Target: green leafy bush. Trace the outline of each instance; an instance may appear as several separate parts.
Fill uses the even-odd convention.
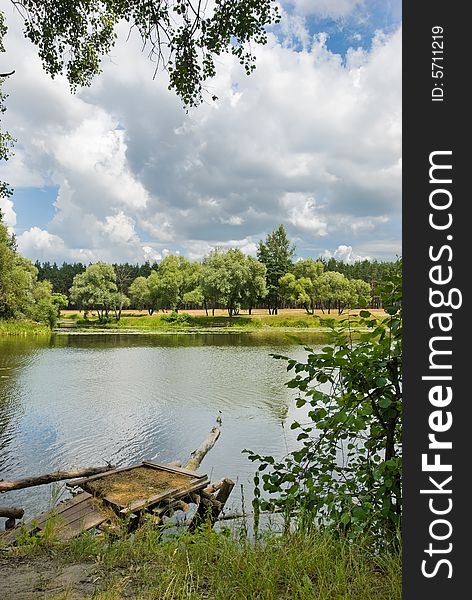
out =
[[[335,527],[352,535],[370,530],[377,543],[396,539],[401,525],[402,500],[401,491],[402,373],[401,260],[397,262],[397,270],[379,292],[386,307],[387,317],[375,319],[368,310],[361,311],[357,322],[368,330],[361,337],[353,338],[350,317],[331,328],[332,344],[317,352],[307,347],[308,357],[304,363],[282,356],[274,357],[288,361],[287,369],[294,372],[296,376],[286,385],[299,391],[297,407],[307,407],[307,422],[294,422],[290,427],[298,432],[299,448],[281,460],[247,451],[250,459],[259,463],[255,479],[254,511],[283,509],[288,516],[296,510],[302,518],[303,525],[310,527],[314,524]],[[262,496],[263,491],[268,492],[267,498]]]
[[[193,317],[187,313],[182,313],[172,312],[167,314],[162,314],[159,319],[167,323],[184,324],[190,323]]]

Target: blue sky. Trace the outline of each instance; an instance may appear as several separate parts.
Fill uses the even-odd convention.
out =
[[[273,30],[265,47],[256,47],[257,69],[249,78],[233,58],[225,56],[219,61],[217,78],[208,84],[208,95],[217,94],[219,102],[208,101],[186,114],[179,101],[168,89],[165,73],[153,80],[153,66],[141,52],[138,39],[118,42],[100,77],[89,87],[72,96],[63,77],[51,80],[42,70],[35,48],[23,39],[20,22],[9,4],[4,8],[9,26],[6,54],[0,58],[0,66],[10,64],[13,56],[17,73],[4,86],[9,95],[5,124],[18,140],[14,158],[0,166],[0,176],[16,188],[11,201],[3,201],[4,217],[17,238],[20,251],[34,260],[129,261],[157,260],[170,253],[181,253],[198,261],[213,247],[238,247],[253,255],[258,241],[280,223],[284,223],[301,256],[333,256],[350,261],[363,257],[390,259],[401,253],[401,2],[346,0],[288,0],[283,3],[281,24]]]

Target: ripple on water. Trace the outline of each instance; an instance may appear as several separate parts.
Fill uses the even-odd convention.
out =
[[[300,358],[305,355],[303,349],[272,337],[270,343],[251,344],[250,338],[220,335],[208,338],[166,341],[128,336],[83,336],[79,339],[63,336],[48,344],[0,344],[0,369],[9,376],[0,380],[0,476],[6,478],[25,476],[53,470],[101,464],[108,461],[121,466],[148,458],[164,461],[185,460],[200,443],[213,425],[218,414],[222,415],[222,434],[215,448],[202,462],[202,470],[215,478],[230,476],[237,482],[232,502],[240,501],[240,483],[244,485],[249,499],[254,466],[241,451],[245,448],[282,457],[295,442],[295,435],[288,427],[295,393],[283,384],[289,379],[284,362],[269,357],[270,352],[281,352]],[[18,492],[17,501],[30,512],[46,508],[51,494],[51,487]]]

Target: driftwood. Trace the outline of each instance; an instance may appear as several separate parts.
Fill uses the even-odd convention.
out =
[[[211,430],[209,434],[202,444],[195,450],[191,454],[191,456],[187,463],[184,466],[184,468],[192,471],[196,471],[199,467],[203,459],[209,451],[213,448],[221,432],[219,427],[214,426]]]
[[[22,518],[22,517],[24,513],[24,509],[15,507],[8,507],[0,506],[0,517],[19,519]]]
[[[223,479],[210,484],[206,487],[203,491],[207,493],[212,494],[219,490],[223,485],[224,483],[224,479]]]
[[[3,517],[7,519],[5,522],[5,530],[13,529],[15,526],[16,519],[21,519],[24,513],[24,509],[15,507],[8,507],[0,506],[0,517]]]
[[[188,528],[189,532],[193,532],[200,528],[202,524],[206,522],[212,527],[217,520],[235,484],[231,479],[224,479],[215,497],[206,492],[201,493],[198,508]]]
[[[0,493],[20,489],[47,484],[52,482],[81,477],[84,477],[102,473],[115,468],[111,464],[103,467],[94,467],[79,469],[75,469],[64,471],[58,471],[46,474],[14,480],[0,480]]]

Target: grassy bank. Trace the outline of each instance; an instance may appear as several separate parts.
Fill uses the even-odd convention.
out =
[[[22,320],[8,321],[0,320],[0,336],[28,336],[49,335],[51,331],[47,325],[27,320]]]
[[[156,529],[144,525],[134,536],[111,541],[85,534],[59,549],[35,552],[39,560],[60,562],[63,569],[70,565],[88,570],[88,581],[94,582],[94,589],[87,588],[88,594],[80,596],[100,600],[119,600],[123,598],[152,599],[193,599],[235,600],[246,599],[287,600],[334,600],[345,599],[368,600],[396,600],[401,598],[401,565],[399,553],[388,553],[378,556],[372,555],[363,539],[352,543],[325,532],[306,534],[267,535],[263,540],[255,544],[244,537],[211,532],[192,536],[186,535],[164,542]],[[56,590],[55,598],[75,598],[78,591],[84,594],[84,590]],[[28,555],[28,547],[20,547],[15,552]],[[9,564],[16,568],[14,556]],[[43,593],[45,584],[43,571]]]
[[[340,319],[346,318],[347,314],[325,314],[318,312],[312,315],[300,310],[282,310],[278,315],[268,315],[266,311],[259,310],[251,315],[245,314],[230,317],[220,310],[213,316],[208,316],[202,311],[194,311],[174,313],[157,313],[151,316],[143,312],[131,311],[124,313],[120,320],[111,319],[106,323],[101,323],[94,315],[85,320],[82,315],[76,312],[64,312],[62,320],[74,324],[81,329],[91,328],[97,329],[157,332],[194,331],[208,332],[223,331],[243,331],[254,332],[261,331],[304,330],[325,332]],[[352,311],[351,316],[355,319],[359,311]],[[374,311],[381,315],[383,311]]]

